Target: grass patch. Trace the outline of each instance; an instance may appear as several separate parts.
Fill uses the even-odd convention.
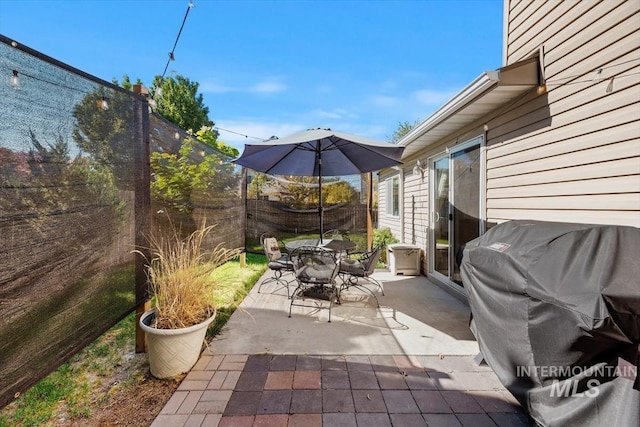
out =
[[[0,411],[0,427],[72,425],[74,420],[90,419],[98,411],[108,405],[115,394],[123,391],[130,396],[135,387],[151,383],[161,387],[163,381],[149,379],[147,358],[146,354],[135,354],[135,313],[131,313],[112,328],[47,377],[43,379],[12,403]],[[234,259],[217,268],[212,274],[214,280],[224,282],[232,291],[213,296],[218,308],[217,317],[208,330],[207,338],[211,339],[218,334],[236,308],[267,268],[266,259],[263,255],[246,254],[246,267],[241,268],[239,259]],[[102,425],[112,425],[119,421],[115,419],[111,422]],[[128,399],[132,404],[136,404],[135,399]]]
[[[212,276],[217,281],[226,283],[227,287],[233,290],[233,294],[226,293],[215,296],[214,301],[217,308],[216,318],[207,331],[207,338],[211,338],[219,333],[239,304],[257,281],[267,269],[266,257],[262,255],[246,253],[246,264],[245,268],[240,268],[240,259],[235,259],[221,266],[213,272]]]

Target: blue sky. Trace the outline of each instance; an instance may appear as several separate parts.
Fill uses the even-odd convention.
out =
[[[484,71],[496,69],[502,65],[502,0],[456,0],[286,1],[282,0],[234,1],[195,0],[175,50],[175,61],[170,64],[166,75],[179,74],[199,83],[211,119],[220,127],[249,137],[220,130],[220,139],[241,149],[243,143],[275,135],[280,137],[309,128],[323,127],[387,141],[400,122],[424,119]],[[188,0],[87,0],[83,1],[25,0],[0,0],[0,33],[38,51],[107,81],[127,75],[149,86],[154,76],[162,74],[188,6]]]

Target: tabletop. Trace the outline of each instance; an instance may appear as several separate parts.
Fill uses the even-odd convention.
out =
[[[323,239],[323,243],[321,245],[318,239],[299,239],[301,240],[296,240],[285,243],[285,247],[290,251],[306,246],[318,246],[326,248],[336,252],[343,252],[348,251],[355,248],[358,245],[354,242],[334,239],[326,240]]]

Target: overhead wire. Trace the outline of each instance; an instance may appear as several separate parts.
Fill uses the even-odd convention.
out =
[[[190,11],[195,6],[193,2],[194,1],[190,1],[185,14],[181,25],[177,35],[172,49],[168,55],[168,59],[160,80],[161,84],[163,80],[169,65],[171,61],[175,61],[175,57],[174,53],[176,48],[187,18]]]
[[[175,51],[183,29],[185,25],[187,18],[191,9],[195,7],[194,1],[190,1],[186,10],[182,23],[178,32],[172,49],[168,55],[168,59],[160,79],[159,86],[161,87],[168,68],[170,63],[175,60]],[[218,127],[213,128],[217,130],[220,130],[248,138],[250,138],[262,141],[266,138],[261,138],[248,135],[226,129]],[[154,94],[149,94],[153,100]]]
[[[237,135],[242,136],[246,138],[250,138],[262,141],[264,141],[267,139],[248,135],[230,130],[216,126],[215,125],[213,129],[218,130],[219,130]]]

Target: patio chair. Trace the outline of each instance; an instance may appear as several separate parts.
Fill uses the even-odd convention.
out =
[[[330,229],[332,230],[325,231],[323,234],[323,239],[332,240],[349,240],[348,232],[339,230],[340,229]]]
[[[275,282],[278,286],[276,289],[285,288],[287,292],[287,297],[290,298],[290,291],[289,289],[290,281],[283,279],[283,273],[289,272],[293,272],[293,265],[290,260],[289,255],[281,251],[278,239],[266,233],[265,233],[260,236],[260,241],[268,261],[268,268],[274,272],[272,276],[262,281],[258,289],[259,294],[264,285]]]
[[[382,283],[372,277],[372,275],[379,260],[384,246],[381,245],[368,252],[361,254],[356,258],[346,258],[340,260],[340,264],[339,275],[342,281],[339,291],[346,290],[353,287],[362,291],[373,297],[376,301],[378,307],[380,307],[375,291],[366,286],[366,284],[374,285],[384,295],[384,288]]]
[[[340,299],[339,290],[336,285],[336,279],[339,269],[339,264],[335,252],[318,246],[306,246],[295,249],[291,253],[291,259],[295,275],[298,285],[291,295],[291,300],[289,314],[291,318],[292,309],[293,305],[300,306],[313,307],[317,309],[328,308],[329,312],[329,322],[331,322],[331,311],[334,302],[339,303]],[[313,305],[306,303],[306,298],[328,301],[328,307],[323,307],[322,304],[315,303]],[[304,304],[299,300],[305,301]]]

